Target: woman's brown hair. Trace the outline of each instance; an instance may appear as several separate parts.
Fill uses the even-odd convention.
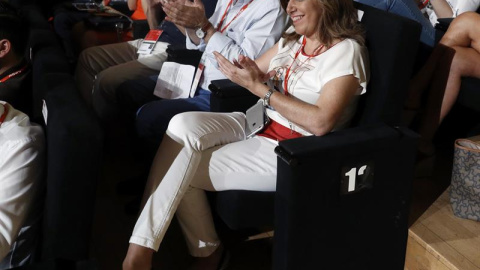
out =
[[[364,46],[364,30],[358,22],[357,10],[354,8],[352,0],[302,0],[305,1],[315,1],[320,12],[321,12],[317,27],[319,39],[328,47],[332,46],[335,39],[341,39],[350,38],[355,40]],[[290,33],[284,33],[283,37],[286,38],[287,42],[299,39],[301,35],[294,32]],[[299,1],[297,0],[289,0],[292,1]]]

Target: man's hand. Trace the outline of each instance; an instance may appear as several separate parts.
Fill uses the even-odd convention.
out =
[[[180,0],[176,1],[165,2],[163,5],[163,9],[167,15],[165,20],[172,22],[175,24],[186,28],[195,29],[199,28],[205,25],[208,21],[205,14],[205,9],[203,3],[199,0],[194,0],[194,2]]]

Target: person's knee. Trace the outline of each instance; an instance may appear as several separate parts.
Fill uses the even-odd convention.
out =
[[[480,21],[480,15],[474,12],[466,12],[461,14],[454,19],[449,27],[448,31],[444,34],[447,36],[451,34],[456,35],[463,33],[469,33],[471,28],[472,27],[476,27]]]
[[[232,141],[237,141],[244,138],[244,130],[237,127],[241,126],[241,114],[237,113],[223,114],[214,114],[206,112],[187,112],[178,114],[171,119],[166,132],[168,136],[187,147],[189,147],[196,151],[203,151],[215,146],[228,143]]]
[[[175,115],[170,121],[169,126],[168,124],[167,134],[172,137],[182,137],[185,133],[189,133],[190,132],[189,127],[190,127],[196,122],[196,118],[195,113],[188,112]],[[194,123],[191,122],[193,121]]]
[[[480,16],[478,13],[471,11],[467,11],[469,12],[465,12],[456,17],[456,18],[452,23],[452,24],[457,23],[472,23],[479,22],[480,18]]]
[[[116,90],[119,85],[123,82],[123,78],[118,76],[115,70],[115,67],[110,67],[98,73],[95,80],[94,91],[97,91],[110,101],[115,103],[116,99]]]
[[[78,58],[77,66],[77,70],[82,69],[89,73],[90,75],[94,76],[96,75],[111,65],[107,63],[106,64],[105,60],[108,56],[106,49],[99,46],[95,46],[82,50]]]
[[[81,71],[82,70],[89,73],[90,75],[95,76],[99,70],[100,68],[95,64],[94,57],[93,58],[95,48],[89,48],[82,51],[79,56],[78,59],[76,71],[77,73]]]

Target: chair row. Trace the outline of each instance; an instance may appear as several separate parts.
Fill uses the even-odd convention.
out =
[[[57,38],[40,7],[32,4],[22,6],[23,12],[30,25],[29,50],[28,54],[32,67],[33,120],[44,125],[47,145],[46,189],[44,215],[40,252],[42,261],[61,259],[76,261],[87,259],[89,246],[98,178],[102,162],[103,132],[95,115],[89,110],[77,91],[70,66]]]

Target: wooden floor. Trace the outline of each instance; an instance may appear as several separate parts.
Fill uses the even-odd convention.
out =
[[[470,220],[457,217],[454,215],[450,202],[449,189],[447,189],[441,195],[415,222],[410,228],[407,250],[406,266],[405,269],[410,270],[480,270],[480,222]],[[480,135],[470,139],[476,141],[480,141]]]
[[[409,231],[409,236],[407,249],[406,270],[421,270],[425,269],[440,270],[480,270],[480,222],[459,218],[453,215],[448,189],[446,190],[411,227]]]

